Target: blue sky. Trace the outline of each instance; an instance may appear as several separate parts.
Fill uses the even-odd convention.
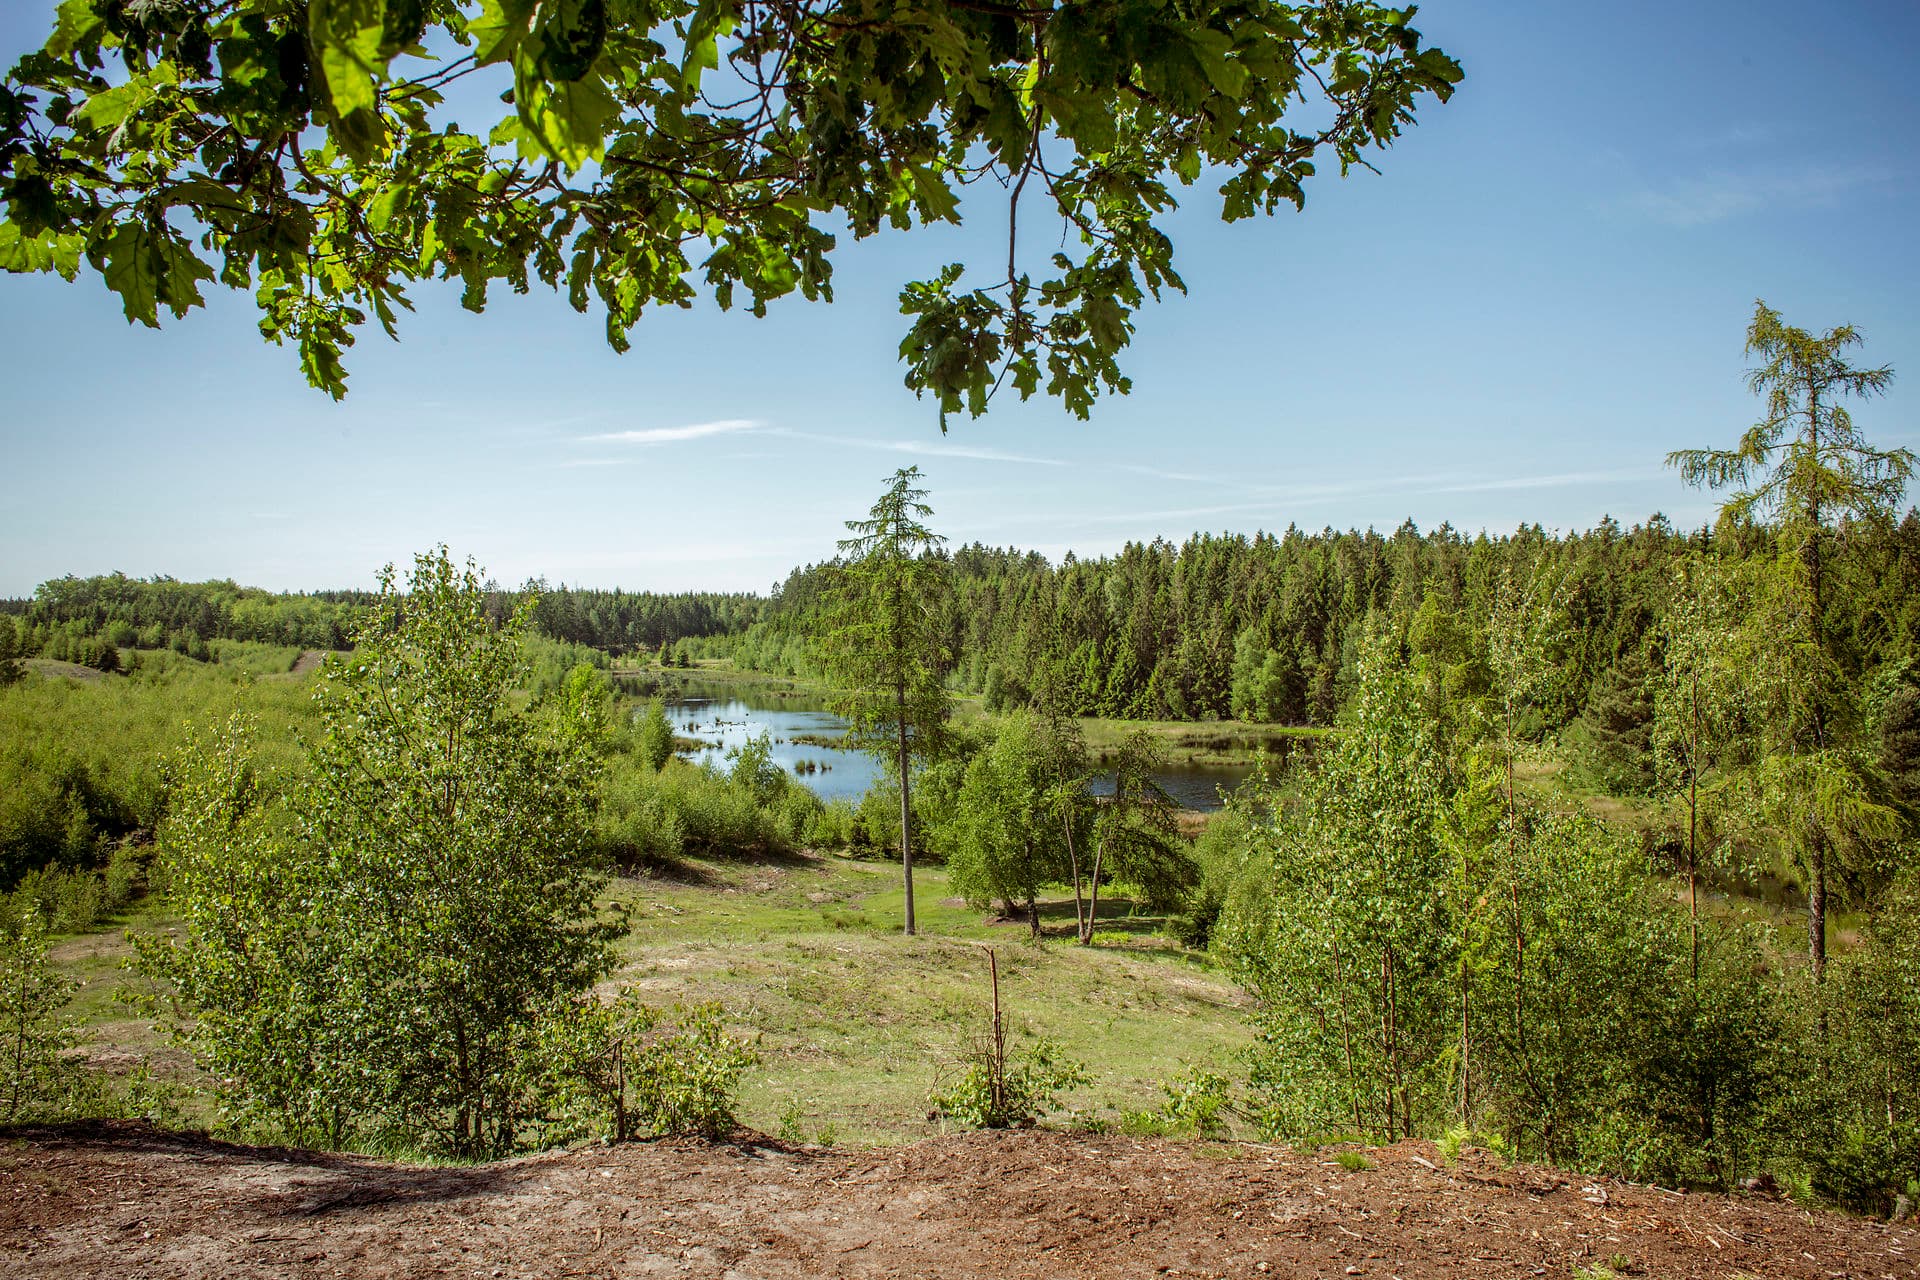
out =
[[[820,559],[901,464],[925,471],[939,528],[953,539],[1093,555],[1153,536],[1300,526],[1588,527],[1606,513],[1630,524],[1655,511],[1697,525],[1714,505],[1661,466],[1669,448],[1730,443],[1758,412],[1743,384],[1742,331],[1759,296],[1804,328],[1853,322],[1867,337],[1863,358],[1897,368],[1892,394],[1855,411],[1876,443],[1920,446],[1920,97],[1910,91],[1920,7],[1888,0],[1830,5],[1432,3],[1416,25],[1465,64],[1467,81],[1368,173],[1311,187],[1307,212],[1225,226],[1203,185],[1170,224],[1189,293],[1144,311],[1125,367],[1136,389],[1081,423],[1049,403],[1005,401],[941,439],[934,409],[901,387],[897,287],[956,259],[989,265],[1004,234],[1004,203],[969,205],[970,227],[843,245],[833,306],[781,303],[766,321],[706,308],[645,318],[626,357],[605,348],[599,323],[549,294],[497,295],[484,317],[463,313],[453,290],[421,287],[397,345],[370,331],[351,355],[352,391],[341,405],[304,386],[290,352],[261,342],[248,296],[228,294],[159,332],[130,327],[98,279],[0,277],[0,595],[67,572],[220,577],[276,588],[366,585],[379,565],[443,540],[499,577],[649,589],[765,589],[795,564]],[[42,39],[55,0],[12,0],[0,9],[0,56],[9,61]]]

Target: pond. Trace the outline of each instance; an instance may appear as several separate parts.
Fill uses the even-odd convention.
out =
[[[845,720],[804,699],[766,699],[730,693],[711,697],[688,695],[664,700],[664,708],[677,736],[702,743],[701,749],[684,757],[726,769],[726,754],[765,732],[771,737],[773,761],[829,802],[843,798],[857,801],[881,773],[877,762],[868,754],[833,745],[849,727]]]
[[[685,756],[697,763],[711,763],[720,768],[727,767],[726,753],[763,733],[770,736],[774,761],[825,800],[859,799],[882,771],[872,756],[836,745],[849,723],[827,709],[820,699],[791,691],[727,690],[702,691],[691,689],[662,700],[677,737],[700,742],[700,749]],[[1183,808],[1208,811],[1220,808],[1219,789],[1232,790],[1250,771],[1244,768],[1176,763],[1155,777]]]

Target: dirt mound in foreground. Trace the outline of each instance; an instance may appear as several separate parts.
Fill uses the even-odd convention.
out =
[[[760,1141],[713,1145],[665,1141],[529,1157],[479,1167],[441,1168],[230,1145],[129,1123],[16,1131],[0,1150],[0,1273],[49,1277],[350,1276],[686,1276],[757,1280],[792,1277],[1311,1277],[1567,1276],[1602,1267],[1649,1277],[1914,1277],[1920,1274],[1920,1232],[1758,1198],[1678,1194],[1468,1156],[1447,1167],[1430,1145],[1413,1143],[1368,1152],[1373,1168],[1350,1171],[1327,1159],[1263,1146],[1183,1144],[1044,1132],[943,1137],[888,1150],[825,1153]]]

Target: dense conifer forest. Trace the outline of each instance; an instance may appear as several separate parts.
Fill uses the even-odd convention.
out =
[[[944,625],[956,688],[985,696],[990,708],[1034,702],[1042,689],[1071,714],[1140,719],[1240,719],[1299,725],[1333,725],[1351,695],[1354,660],[1367,633],[1386,629],[1416,653],[1446,664],[1459,688],[1488,690],[1488,624],[1503,598],[1526,603],[1557,677],[1528,707],[1529,737],[1583,723],[1583,732],[1605,742],[1642,731],[1649,714],[1637,690],[1659,658],[1659,625],[1676,596],[1676,571],[1694,555],[1727,566],[1762,564],[1779,554],[1778,534],[1749,523],[1685,532],[1658,516],[1625,529],[1610,519],[1587,531],[1555,536],[1536,526],[1507,535],[1464,535],[1446,526],[1425,534],[1408,522],[1390,535],[1369,531],[1195,536],[1182,543],[1130,543],[1116,556],[1051,564],[1041,555],[972,545],[953,551]],[[1905,669],[1920,642],[1920,517],[1911,512],[1899,524],[1843,526],[1834,560],[1840,583],[1826,607],[1849,677]],[[828,566],[808,566],[790,575],[762,621],[748,627],[732,653],[742,666],[802,676],[819,670],[811,638]]]

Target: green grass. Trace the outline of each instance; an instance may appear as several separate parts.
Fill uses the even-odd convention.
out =
[[[124,1078],[144,1065],[165,1088],[178,1108],[182,1123],[209,1127],[215,1120],[215,1103],[207,1078],[185,1053],[154,1028],[152,1017],[133,1008],[125,997],[137,993],[154,993],[147,981],[129,969],[132,951],[126,939],[127,931],[163,932],[178,923],[174,917],[149,900],[95,931],[55,940],[48,955],[57,971],[76,986],[64,1014],[81,1024],[89,1063],[109,1075]]]
[[[1159,1083],[1191,1064],[1225,1068],[1249,1039],[1238,989],[1156,933],[1159,920],[1125,917],[1126,903],[1103,904],[1102,925],[1125,941],[1088,949],[1057,935],[1036,946],[1024,925],[996,926],[948,898],[944,872],[925,868],[915,874],[919,937],[900,935],[903,895],[896,866],[833,857],[813,857],[748,864],[696,863],[677,878],[619,882],[616,897],[633,913],[616,980],[635,983],[662,1002],[718,999],[730,1009],[736,1027],[759,1034],[763,1062],[744,1089],[742,1119],[763,1130],[832,1128],[844,1144],[904,1141],[936,1130],[927,1117],[929,1092],[988,1024],[989,994],[985,946],[998,949],[1004,1017],[1013,1041],[1045,1035],[1088,1066],[1093,1083],[1065,1100],[1065,1108],[1112,1120],[1160,1104]],[[1047,903],[1047,928],[1071,931],[1071,904]]]
[[[1072,902],[1043,903],[1048,938],[1036,946],[1025,924],[995,925],[950,898],[943,870],[923,867],[915,874],[920,937],[900,934],[903,895],[897,865],[808,855],[746,862],[688,860],[662,876],[611,881],[605,903],[631,920],[610,984],[634,984],[656,1004],[720,1001],[734,1030],[756,1037],[762,1061],[746,1078],[739,1111],[744,1124],[765,1132],[858,1146],[906,1141],[938,1131],[928,1095],[989,1023],[988,945],[998,952],[1004,1015],[1013,1049],[1044,1034],[1088,1067],[1091,1083],[1063,1100],[1063,1110],[1117,1125],[1123,1113],[1153,1110],[1163,1102],[1159,1084],[1195,1064],[1227,1072],[1250,1039],[1243,997],[1231,983],[1162,934],[1160,918],[1129,915],[1126,901],[1102,901],[1100,946],[1084,949],[1071,942]],[[195,1091],[205,1084],[196,1071],[118,997],[138,979],[120,967],[131,951],[118,927],[62,940],[52,950],[57,967],[82,985],[69,1011],[84,1024],[95,1058],[113,1069],[148,1059],[157,1075]],[[135,930],[166,929],[173,921],[152,907],[127,920]],[[185,1105],[186,1115],[204,1121],[212,1112],[203,1090]]]
[[[798,677],[783,676],[736,667],[730,659],[698,659],[689,667],[662,668],[652,659],[642,662],[629,657],[615,660],[608,673],[612,676],[652,680],[666,696],[738,696],[751,693],[770,698],[826,699],[833,692],[826,686]]]

